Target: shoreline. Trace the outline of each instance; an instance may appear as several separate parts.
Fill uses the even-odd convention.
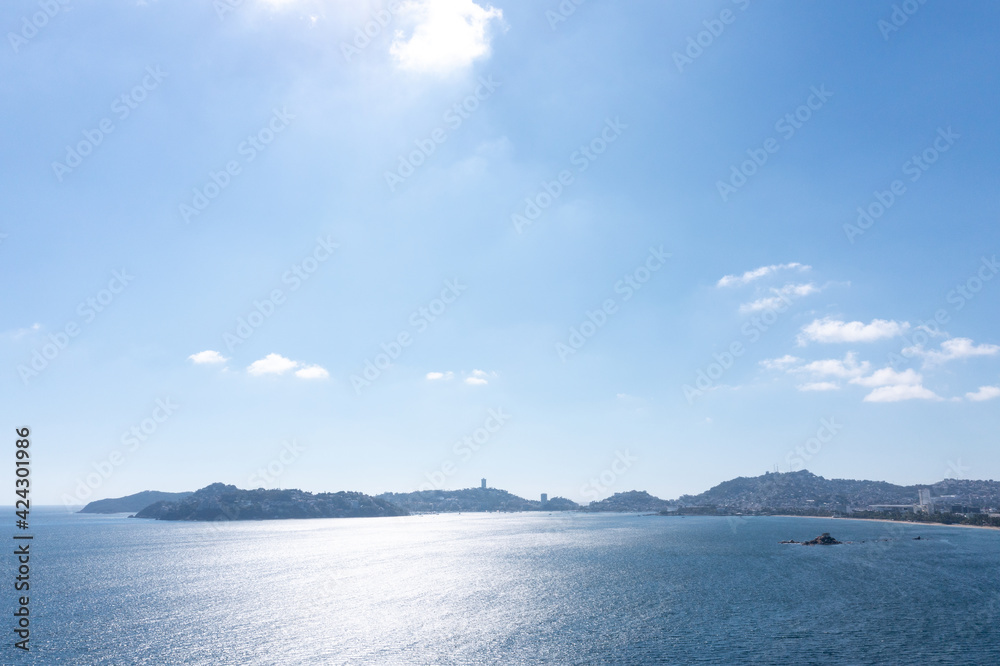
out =
[[[923,526],[953,527],[979,529],[992,530],[1000,530],[1000,527],[989,526],[985,525],[971,525],[955,523],[950,524],[924,521],[912,521],[885,519],[867,518],[859,518],[824,516],[803,516],[780,514],[774,514],[769,516],[746,516],[749,517],[777,517],[800,518],[822,519],[831,520],[848,520],[872,522],[877,522]]]

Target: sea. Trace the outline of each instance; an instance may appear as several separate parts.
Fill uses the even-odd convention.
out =
[[[30,653],[15,648],[14,547],[5,548],[1,664],[285,665],[566,664],[1000,664],[1000,531],[837,519],[768,517],[706,517],[576,513],[448,514],[401,517],[205,523],[130,519],[125,515],[72,514],[62,508],[32,508],[30,556]],[[778,543],[811,539],[825,531],[846,543],[829,547]]]

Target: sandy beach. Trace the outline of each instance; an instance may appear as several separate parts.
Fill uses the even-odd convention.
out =
[[[998,527],[978,525],[952,524],[884,519],[864,518],[835,517],[815,516],[802,516],[779,514],[772,516],[756,516],[759,517],[778,517],[801,518],[811,518],[829,520],[847,520],[858,521],[877,522],[923,526],[955,527],[991,530],[1000,530]]]

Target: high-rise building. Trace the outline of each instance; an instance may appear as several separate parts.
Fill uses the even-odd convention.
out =
[[[487,487],[487,483],[486,478],[482,478],[481,481],[481,489],[485,490]]]
[[[541,493],[541,504],[544,505],[547,503],[548,498],[547,493]]]
[[[932,503],[930,493],[930,489],[926,488],[918,489],[919,504],[922,511],[930,512]]]

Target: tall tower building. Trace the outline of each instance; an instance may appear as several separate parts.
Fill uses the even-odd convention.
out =
[[[546,505],[548,498],[547,493],[541,493],[540,500],[542,505]]]
[[[930,489],[923,488],[918,490],[919,503],[922,510],[926,512],[931,512],[931,504]]]
[[[486,478],[482,478],[481,481],[481,489],[485,490],[487,487],[487,483]]]

